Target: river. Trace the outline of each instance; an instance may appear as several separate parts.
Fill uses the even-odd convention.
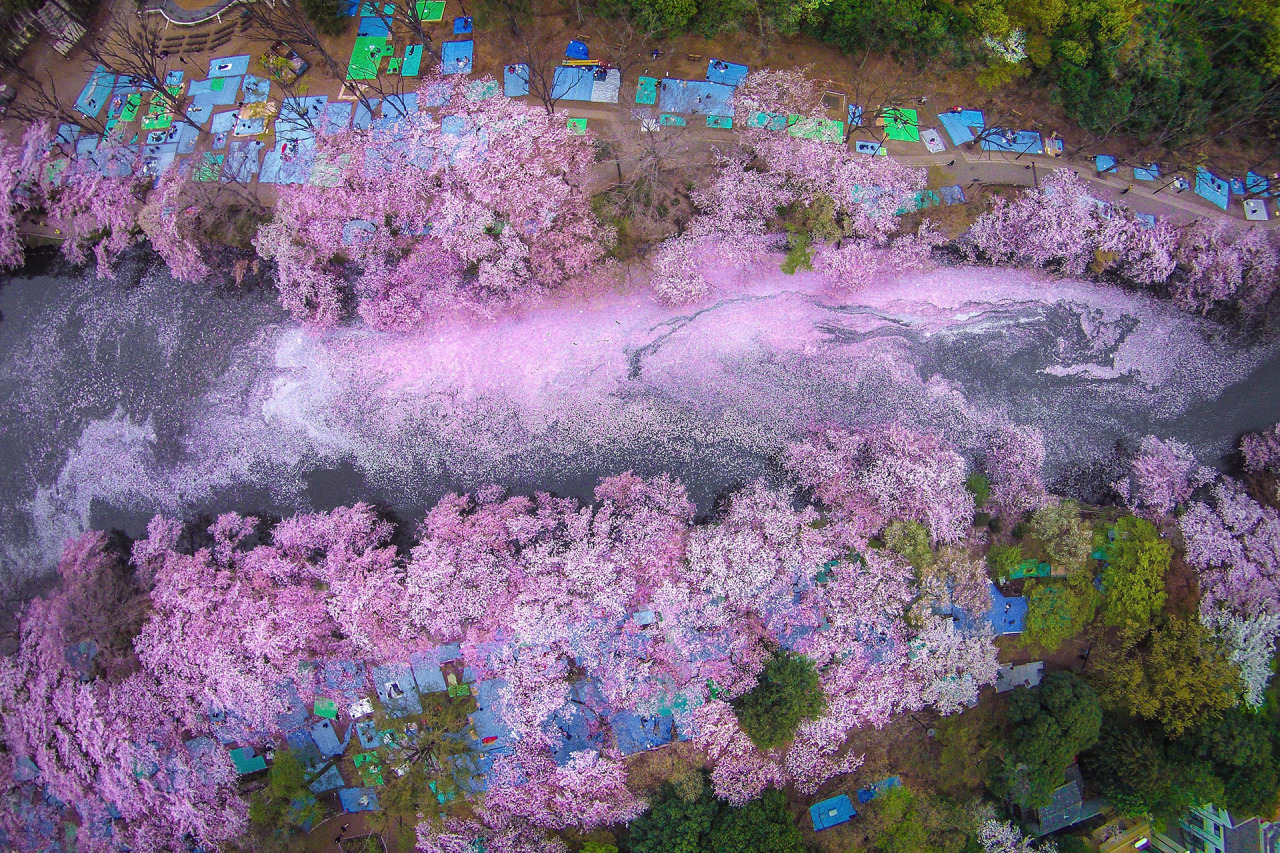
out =
[[[624,470],[678,475],[704,511],[727,489],[759,476],[777,477],[777,453],[813,424],[872,425],[896,420],[941,431],[957,446],[972,452],[984,425],[998,413],[1045,430],[1050,484],[1059,491],[1096,499],[1119,471],[1120,457],[1147,433],[1187,441],[1205,463],[1219,464],[1241,434],[1280,422],[1280,345],[1240,342],[1225,330],[1156,301],[1109,287],[1007,269],[949,268],[879,283],[857,294],[834,297],[806,274],[788,277],[767,266],[721,278],[722,291],[694,308],[663,308],[645,291],[556,297],[514,316],[448,325],[413,335],[378,333],[356,324],[318,333],[288,320],[268,292],[226,293],[174,282],[156,266],[128,285],[72,275],[14,276],[0,287],[0,566],[10,576],[48,572],[66,538],[90,526],[139,534],[155,512],[188,518],[223,510],[289,515],[368,499],[409,520],[447,491],[496,482],[511,489],[588,496],[597,477]]]

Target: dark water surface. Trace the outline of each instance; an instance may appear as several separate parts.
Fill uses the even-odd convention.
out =
[[[187,517],[228,509],[283,514],[371,500],[411,519],[447,491],[496,481],[517,491],[543,489],[586,497],[598,477],[626,470],[679,475],[703,509],[723,490],[762,474],[775,475],[778,450],[814,423],[862,425],[898,420],[940,431],[970,452],[994,412],[1043,428],[1050,449],[1050,480],[1062,490],[1093,497],[1118,471],[1118,454],[1150,432],[1188,442],[1206,463],[1219,463],[1239,435],[1280,421],[1280,357],[1274,344],[1241,344],[1213,326],[1141,297],[1014,270],[942,270],[840,299],[824,296],[809,280],[764,271],[750,287],[697,310],[664,310],[642,293],[549,304],[519,317],[407,336],[380,334],[355,326],[321,334],[300,328],[284,315],[269,292],[229,294],[174,282],[153,269],[134,287],[68,275],[13,278],[0,291],[0,569],[23,575],[47,572],[66,538],[91,525],[139,534],[155,512]]]

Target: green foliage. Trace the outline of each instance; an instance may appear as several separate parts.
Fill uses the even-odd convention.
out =
[[[581,849],[580,853],[619,853],[619,849],[616,845],[593,841],[586,841]]]
[[[1237,706],[1216,718],[1204,720],[1181,737],[1170,738],[1156,725],[1124,718],[1108,718],[1098,745],[1083,758],[1083,766],[1091,781],[1121,814],[1132,816],[1150,814],[1167,821],[1177,820],[1190,806],[1211,802],[1242,816],[1269,814],[1274,809],[1278,788],[1276,754],[1272,741],[1275,731],[1268,717]]]
[[[1025,629],[1018,640],[1024,646],[1052,650],[1081,633],[1094,618],[1098,597],[1096,589],[1086,576],[1079,575],[1065,579],[1038,579],[1028,581],[1023,589],[1029,603]]]
[[[990,548],[987,557],[988,567],[998,576],[1007,577],[1018,567],[1022,560],[1022,551],[1020,547],[1012,545],[995,545]]]
[[[1080,752],[1094,745],[1098,741],[1102,714],[1097,695],[1087,683],[1068,671],[1056,671],[1048,675],[1033,691],[1019,686],[1009,696],[1007,716],[1012,725],[1008,738],[1004,766],[992,784],[998,793],[1009,795],[1013,802],[1023,807],[1048,805],[1053,790],[1064,782],[1066,769]]]
[[[896,520],[887,525],[883,538],[885,547],[901,556],[918,571],[928,569],[935,561],[935,556],[930,546],[928,529],[921,522]]]
[[[859,806],[866,833],[873,843],[873,849],[882,853],[963,853],[971,841],[972,818],[954,799],[925,790],[915,790],[900,786],[883,793],[865,807]]]
[[[825,710],[826,700],[817,674],[810,660],[802,656],[796,656],[787,651],[777,651],[766,664],[755,687],[750,691],[734,700],[733,705],[740,724],[747,735],[760,749],[774,749],[788,742],[801,722],[817,718]]]
[[[746,851],[758,851],[762,853],[803,853],[802,835],[789,809],[784,793],[770,788],[758,799],[750,802],[740,808],[724,808],[715,821],[704,849],[713,853],[742,853]]]
[[[1027,531],[1041,544],[1049,561],[1057,570],[1072,574],[1082,570],[1091,551],[1092,543],[1092,532],[1089,526],[1081,521],[1079,504],[1072,500],[1064,500],[1042,507],[1033,512]]]
[[[795,232],[787,236],[788,251],[781,266],[781,272],[790,275],[801,269],[811,270],[813,253],[811,235],[807,232]]]
[[[801,853],[803,849],[800,832],[781,792],[769,789],[758,799],[736,808],[715,798],[704,779],[695,789],[682,791],[668,782],[651,801],[650,810],[630,824],[627,850],[631,853],[767,853]]]
[[[302,0],[301,6],[304,12],[320,34],[332,37],[341,36],[346,29],[349,19],[343,12],[342,5],[338,0]]]
[[[1097,664],[1094,678],[1109,706],[1122,709],[1135,717],[1159,723],[1168,736],[1175,737],[1205,721],[1216,718],[1236,703],[1241,689],[1239,671],[1211,633],[1196,618],[1170,618],[1141,640],[1126,636],[1113,646],[1107,646],[1094,654]]]
[[[1102,576],[1105,590],[1105,623],[1110,626],[1120,626],[1128,633],[1145,633],[1166,602],[1165,579],[1172,556],[1172,547],[1159,538],[1154,526],[1148,521],[1130,516],[1120,519],[1116,526],[1116,539],[1109,547],[1109,563]]]
[[[975,508],[979,509],[985,504],[989,497],[990,493],[990,488],[988,478],[984,475],[978,472],[973,472],[966,478],[965,487],[974,497],[975,501]]]

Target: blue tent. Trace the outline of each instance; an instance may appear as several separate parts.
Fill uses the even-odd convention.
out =
[[[643,717],[630,710],[617,713],[610,721],[619,749],[623,756],[628,756],[664,745],[674,740],[674,719],[671,715]]]
[[[573,60],[587,60],[589,57],[589,52],[586,44],[578,40],[571,40],[568,44],[565,53],[566,57]]]
[[[857,815],[848,796],[843,794],[811,805],[810,812],[815,831],[820,831],[847,822]]]

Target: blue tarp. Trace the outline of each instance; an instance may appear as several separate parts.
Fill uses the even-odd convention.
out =
[[[626,710],[614,715],[608,722],[616,738],[617,747],[624,757],[668,744],[675,739],[675,725],[673,716],[641,716],[634,711]]]
[[[350,127],[353,111],[353,104],[349,102],[331,102],[326,107],[323,119],[318,128],[319,133],[325,135],[332,135],[346,130]]]
[[[856,153],[875,155],[881,150],[881,143],[862,140],[855,140],[854,144]]]
[[[395,718],[421,712],[421,704],[411,667],[406,663],[382,665],[371,670],[371,678],[378,696],[388,717]]]
[[[382,739],[374,720],[362,720],[355,724],[357,735],[362,748],[368,750],[375,749],[382,745]]]
[[[1247,193],[1254,194],[1254,193],[1265,196],[1273,196],[1277,193],[1271,188],[1272,182],[1267,178],[1250,170],[1246,175],[1245,185]]]
[[[166,73],[164,84],[167,87],[180,85],[184,78],[184,72],[180,70],[171,70]]]
[[[371,126],[373,118],[371,110],[376,110],[381,102],[381,99],[369,99],[368,107],[362,102],[356,102],[354,116],[352,125],[355,130],[366,130]]]
[[[552,99],[558,99],[584,101],[590,101],[594,80],[594,68],[581,66],[558,66],[554,72],[552,91]]]
[[[815,831],[820,831],[847,822],[857,815],[848,796],[843,794],[814,804],[810,807],[810,813]]]
[[[1221,209],[1226,211],[1229,202],[1230,192],[1226,182],[1202,168],[1198,168],[1196,173],[1195,192]]]
[[[116,81],[116,75],[109,73],[101,66],[97,66],[91,75],[75,104],[77,111],[90,118],[95,118],[106,104],[109,96]]]
[[[322,755],[329,757],[341,754],[345,748],[350,736],[350,730],[347,734],[347,739],[340,741],[331,721],[327,720],[322,720],[311,727],[311,735]]]
[[[1152,163],[1144,167],[1134,167],[1134,179],[1144,181],[1154,181],[1159,179],[1160,175],[1160,171],[1157,164]]]
[[[505,66],[504,71],[504,94],[508,97],[521,97],[529,94],[528,71],[528,64],[518,63]]]
[[[965,203],[966,199],[962,187],[958,185],[940,187],[939,193],[943,203],[948,205]]]
[[[867,803],[872,801],[879,795],[893,788],[900,787],[901,783],[900,777],[894,776],[858,790],[857,797],[859,803]]]
[[[75,143],[80,133],[81,129],[79,125],[69,124],[60,124],[54,138],[54,142],[60,144],[71,144]]]
[[[381,115],[385,117],[402,117],[418,113],[418,96],[416,91],[402,95],[394,95],[386,97],[382,104]]]
[[[344,811],[350,813],[365,811],[378,811],[379,807],[375,791],[370,788],[344,788],[339,791],[339,798]]]
[[[226,111],[214,115],[210,124],[210,132],[215,133],[229,133],[234,129],[237,117],[237,111]]]
[[[586,44],[577,40],[571,40],[568,44],[565,53],[566,58],[573,60],[585,60],[589,59],[589,52]]]
[[[847,107],[847,122],[850,127],[858,127],[862,125],[863,107],[856,105],[850,103]]]
[[[661,112],[674,114],[685,113],[733,117],[733,108],[731,102],[734,89],[727,85],[703,81],[692,81],[664,78],[660,84],[659,105]]]
[[[1152,214],[1136,212],[1134,215],[1135,219],[1141,223],[1144,228],[1150,229],[1156,227],[1156,217]]]
[[[1044,154],[1044,149],[1042,137],[1037,131],[1006,131],[997,128],[983,138],[981,145],[982,150],[1023,153]]]
[[[954,145],[959,146],[965,143],[974,141],[975,137],[974,132],[975,127],[980,133],[985,127],[985,118],[983,112],[979,110],[962,110],[958,112],[950,112],[939,114],[938,118],[950,137]]]
[[[749,72],[748,66],[715,59],[710,59],[706,79],[711,82],[723,84],[735,87],[743,81]]]
[[[470,40],[462,41],[444,42],[442,46],[442,65],[444,74],[464,74],[471,73],[474,50],[474,42]]]
[[[263,102],[268,99],[270,91],[270,80],[246,74],[243,79],[242,86],[244,92],[243,103],[249,103]]]
[[[231,142],[229,152],[224,161],[222,175],[222,181],[229,182],[249,183],[257,176],[260,166],[260,158],[264,143],[260,140],[238,140]]]
[[[362,17],[359,22],[357,36],[357,38],[370,38],[385,37],[390,34],[390,27],[387,19],[380,17]]]
[[[1112,156],[1108,155],[1095,155],[1095,167],[1098,174],[1118,174],[1118,168],[1116,159]]]
[[[210,61],[208,77],[241,77],[247,72],[250,61],[250,55],[239,55],[228,57],[216,58]]]
[[[472,33],[473,29],[473,18],[469,16],[464,17],[455,17],[453,25],[453,32],[455,35]]]
[[[994,584],[990,584],[989,589],[992,605],[989,611],[976,617],[957,607],[952,610],[962,635],[970,636],[988,627],[997,636],[1021,633],[1024,629],[1028,603],[1025,597],[1005,597]]]
[[[447,685],[441,667],[426,655],[419,653],[411,656],[410,661],[415,681],[420,692],[424,694],[447,691]]]
[[[275,130],[277,141],[288,140],[301,140],[315,137],[317,128],[321,122],[328,100],[327,96],[314,96],[299,98],[286,98],[282,104],[279,115],[275,123]]]

